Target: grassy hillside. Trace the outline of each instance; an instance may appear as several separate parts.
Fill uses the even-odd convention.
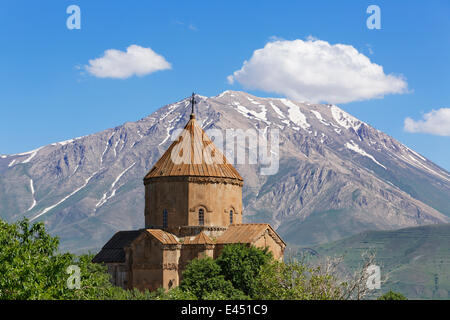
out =
[[[442,224],[408,228],[390,231],[374,231],[364,232],[354,236],[326,244],[313,247],[320,256],[329,256],[344,255],[344,262],[351,268],[356,268],[361,262],[361,252],[369,250],[374,251],[377,263],[381,267],[382,277],[388,274],[388,281],[382,284],[382,291],[394,290],[402,293],[411,299],[450,299],[450,224]]]
[[[363,214],[351,209],[340,209],[338,210],[328,210],[320,212],[315,212],[306,218],[304,221],[291,219],[281,224],[277,231],[287,243],[300,244],[307,246],[313,246],[321,243],[325,243],[346,237],[350,235],[370,229],[377,229],[377,226],[368,222],[364,222],[357,217]]]

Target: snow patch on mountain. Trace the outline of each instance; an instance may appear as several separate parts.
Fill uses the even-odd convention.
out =
[[[331,126],[330,125],[329,123],[325,121],[320,112],[319,112],[315,110],[310,110],[321,123],[327,126]]]
[[[74,142],[74,141],[79,140],[87,136],[81,136],[83,137],[79,137],[67,140],[54,143],[50,144],[52,145],[56,145],[58,144],[63,146]]]
[[[113,151],[114,151],[114,157],[117,157],[117,150],[116,150],[119,143],[120,143],[120,139],[118,139],[115,144]]]
[[[430,168],[426,165],[422,163],[417,159],[416,159],[410,154],[408,154],[408,158],[402,154],[398,154],[399,157],[409,164],[417,168],[426,170],[429,174],[430,173],[447,181],[450,181],[450,176],[446,176],[444,172],[443,173],[437,172],[437,171]],[[410,149],[406,147],[407,151],[408,150]]]
[[[265,122],[267,124],[272,124],[267,120],[266,115],[267,111],[265,106],[263,105],[258,105],[261,107],[261,111],[259,112],[252,110],[248,109],[240,104],[239,102],[235,101],[232,104],[237,108],[236,110],[246,117],[250,119],[255,118],[258,120]]]
[[[363,156],[367,157],[373,161],[380,166],[387,170],[387,168],[379,162],[371,155],[366,152],[362,149],[355,143],[354,143],[352,139],[349,144],[348,141],[345,145],[345,147]]]
[[[80,166],[80,163],[78,163],[74,170],[72,174],[72,176],[77,172]]]
[[[37,203],[35,197],[35,193],[34,184],[32,179],[30,179],[30,188],[32,195],[33,202],[32,204],[27,211],[29,211],[33,209],[36,205]]]
[[[29,155],[29,157],[20,163],[25,164],[30,162],[37,154],[40,150],[44,148],[44,146],[30,151],[18,154],[12,155],[15,156],[22,156]],[[16,164],[17,164],[16,158],[7,166],[10,167]]]
[[[285,119],[285,115],[283,113],[273,102],[269,102],[274,111],[275,111],[280,119]]]
[[[104,150],[102,154],[100,159],[101,165],[103,164],[103,160],[104,156],[106,153],[110,144],[111,138],[114,136],[115,132],[112,132],[110,136],[108,138],[106,142],[106,145]]]
[[[170,137],[170,133],[174,128],[174,126],[172,125],[166,128],[166,136],[164,140],[157,146],[159,146],[163,145]]]
[[[347,129],[352,128],[357,132],[363,122],[352,116],[338,107],[334,105],[332,105],[330,109],[333,117],[336,122],[341,126]]]
[[[247,99],[253,104],[254,104],[258,105],[259,103],[253,99],[247,96]]]
[[[407,147],[406,147],[408,151],[412,153],[417,157],[421,159],[422,161],[427,162],[427,159],[422,156],[413,150]]]
[[[84,184],[68,195],[61,200],[57,203],[51,206],[46,208],[29,220],[32,221],[38,218],[51,210],[55,208],[74,195],[87,186],[92,178],[100,171],[96,171],[90,176],[86,179]]]
[[[224,97],[222,96],[226,95],[232,91],[229,90],[227,90],[223,92],[217,96],[215,97],[219,98]]]
[[[307,121],[306,117],[301,111],[299,106],[288,100],[283,98],[284,99],[280,99],[281,102],[288,107],[288,112],[289,118],[292,122],[296,124],[305,130],[307,130],[310,126],[310,125]]]
[[[319,112],[314,110],[310,110],[316,117],[318,120],[323,121],[323,117],[322,116]]]
[[[100,201],[96,204],[95,211],[100,207],[104,205],[108,200],[115,196],[117,190],[115,187],[115,186],[124,174],[130,170],[136,163],[135,161],[134,163],[120,173],[112,184],[109,190],[105,193],[103,195]],[[107,194],[110,193],[110,194],[108,197]]]

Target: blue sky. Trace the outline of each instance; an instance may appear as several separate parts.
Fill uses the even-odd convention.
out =
[[[0,54],[0,154],[20,153],[47,144],[89,134],[145,117],[161,106],[184,98],[194,90],[204,96],[214,96],[225,90],[244,90],[259,96],[283,96],[266,90],[246,88],[239,80],[230,85],[226,78],[242,68],[245,60],[250,60],[255,50],[262,48],[275,37],[284,41],[305,40],[310,36],[332,44],[350,45],[374,63],[383,67],[384,74],[404,77],[409,92],[398,94],[389,94],[379,98],[337,104],[355,116],[394,137],[450,171],[450,137],[426,133],[411,133],[404,130],[404,119],[409,117],[417,121],[430,111],[450,107],[450,3],[446,1],[269,1],[85,1],[3,1],[0,5],[0,36],[2,47]],[[102,57],[108,48],[123,51],[133,44],[153,50],[171,64],[171,68],[146,75],[121,79],[96,77],[85,70],[90,60]],[[369,30],[366,25],[366,9],[373,3],[381,8],[381,30]],[[66,8],[73,3],[81,8],[81,30],[69,30],[66,25],[67,17]]]

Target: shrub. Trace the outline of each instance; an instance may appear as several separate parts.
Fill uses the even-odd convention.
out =
[[[378,298],[377,300],[407,300],[407,299],[403,294],[390,290]]]
[[[259,273],[262,267],[272,259],[272,255],[266,248],[262,250],[253,246],[248,246],[241,244],[232,244],[224,247],[224,248],[217,260],[217,263],[220,267],[222,275],[233,284],[234,287],[250,297],[254,296],[257,285]]]
[[[204,300],[213,292],[220,292],[225,297],[230,299],[234,297],[244,295],[240,291],[234,288],[232,283],[225,279],[224,275],[222,275],[220,266],[210,256],[202,259],[194,259],[190,261],[183,273],[183,279],[180,285],[181,290],[192,293],[196,298]]]

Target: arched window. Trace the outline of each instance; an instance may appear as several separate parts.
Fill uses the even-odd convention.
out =
[[[202,208],[200,208],[198,214],[199,225],[204,225],[204,209]]]
[[[230,224],[233,224],[233,210],[230,210],[230,214],[229,212],[230,218]]]
[[[166,209],[164,209],[163,212],[163,229],[166,229],[168,226],[168,213]]]

